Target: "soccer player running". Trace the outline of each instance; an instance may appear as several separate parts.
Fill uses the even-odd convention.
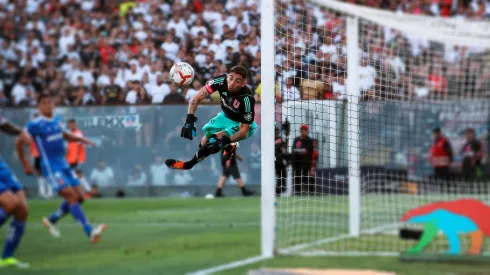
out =
[[[192,167],[210,155],[222,151],[228,160],[235,153],[238,141],[243,140],[253,135],[258,125],[254,121],[254,106],[255,102],[253,93],[246,85],[248,72],[243,66],[236,66],[231,68],[228,74],[221,75],[210,81],[195,95],[189,103],[187,118],[181,132],[181,137],[192,140],[196,135],[195,123],[197,120],[195,113],[199,103],[213,93],[218,92],[220,96],[222,111],[217,116],[213,118],[202,128],[205,134],[200,143],[199,149],[190,161],[181,161],[173,159],[167,159],[165,163],[169,168],[184,170],[192,169]]]
[[[25,226],[28,213],[28,209],[25,194],[21,185],[16,177],[11,171],[0,155],[0,227],[4,224],[9,217],[13,216],[10,225],[1,259],[0,260],[0,268],[7,267],[28,268],[29,265],[20,261],[13,257],[14,253],[20,242],[25,230]],[[9,122],[0,115],[0,130],[11,135],[18,135],[22,132],[21,128]]]
[[[69,213],[71,213],[75,220],[82,226],[85,233],[89,238],[92,243],[97,243],[106,226],[105,224],[94,227],[89,223],[80,205],[83,200],[83,194],[78,179],[66,161],[65,156],[64,140],[80,142],[89,145],[95,146],[94,143],[82,137],[75,136],[65,131],[60,118],[54,115],[54,105],[53,101],[49,96],[41,95],[38,101],[38,108],[41,115],[37,118],[28,123],[26,131],[23,132],[19,141],[16,145],[17,152],[26,174],[33,174],[33,169],[26,159],[23,144],[29,145],[31,142],[35,142],[41,157],[41,170],[43,175],[56,192],[60,194],[64,199],[57,211],[48,219],[43,218],[43,223],[48,229],[51,235],[58,237],[61,235],[55,226],[55,222],[61,217]]]
[[[52,188],[49,184],[43,177],[41,171],[41,161],[39,153],[39,151],[36,146],[34,142],[32,142],[30,148],[32,154],[34,161],[33,159],[34,168],[36,172],[38,187],[38,194],[43,198],[50,198],[53,196],[53,192]],[[36,112],[33,117],[36,118],[40,115]]]

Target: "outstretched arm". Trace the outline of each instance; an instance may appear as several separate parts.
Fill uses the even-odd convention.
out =
[[[207,85],[206,87],[201,88],[195,96],[191,99],[189,103],[187,117],[184,125],[182,128],[180,136],[184,138],[191,140],[195,137],[197,132],[196,133],[195,123],[197,119],[194,114],[196,112],[198,104],[205,98],[209,95],[209,93],[207,89]]]
[[[0,125],[0,130],[10,135],[16,135],[14,136],[20,135],[22,131],[21,128],[14,124],[8,121],[5,121],[4,123]]]
[[[18,157],[24,169],[25,173],[29,175],[33,174],[33,169],[29,162],[27,160],[26,155],[25,157],[24,145],[30,145],[32,141],[28,134],[25,132],[21,132],[20,136],[16,139],[16,144],[15,144]]]
[[[80,142],[87,145],[92,145],[90,146],[96,147],[96,144],[93,142],[83,137],[76,136],[72,134],[67,132],[63,132],[63,135],[64,139],[70,142]]]
[[[197,109],[198,104],[203,100],[209,96],[209,93],[206,87],[202,87],[198,92],[191,100],[189,103],[188,110],[188,114],[194,114]]]
[[[250,124],[240,123],[240,127],[239,131],[230,137],[231,142],[236,142],[244,139],[247,137],[250,126]]]

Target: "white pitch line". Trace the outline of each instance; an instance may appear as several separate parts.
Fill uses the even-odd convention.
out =
[[[310,247],[317,246],[330,243],[339,241],[350,238],[355,238],[355,236],[352,236],[348,234],[342,234],[344,235],[339,235],[315,241],[308,243],[297,245],[279,250],[279,253],[284,254],[293,254],[298,251],[303,250]],[[389,224],[369,229],[362,230],[361,233],[364,234],[369,233],[367,234],[372,234],[382,232],[390,228],[395,228],[393,227],[399,224],[397,223],[392,223],[394,224]]]
[[[230,227],[228,226],[239,227],[260,226],[260,222],[237,222],[223,223],[209,222],[211,223],[203,222],[151,222],[141,222],[135,223],[120,221],[108,222],[101,220],[93,224],[98,224],[99,222],[103,222],[110,226],[123,227],[183,227],[187,226],[204,227]],[[61,223],[57,226],[61,228],[66,227],[79,227],[80,225],[76,223],[68,222],[70,223],[59,222]],[[331,223],[324,223],[322,224],[313,224],[313,226],[320,227],[331,227],[335,224]],[[41,224],[32,222],[27,226],[36,228],[41,227],[45,227]],[[297,222],[295,223],[289,223],[289,225],[293,225],[295,226],[302,225]],[[314,244],[309,244],[306,246],[310,246],[319,245],[316,241]],[[336,236],[331,238],[337,238]],[[321,243],[324,243],[323,239]]]
[[[268,259],[267,257],[261,256],[254,256],[256,257],[251,257],[243,260],[232,262],[226,264],[213,267],[212,268],[204,269],[189,273],[186,274],[188,275],[205,275],[212,274],[218,272],[235,268],[242,266],[247,265]]]
[[[212,208],[190,209],[192,210],[186,209],[160,209],[146,210],[142,210],[136,211],[136,213],[141,214],[176,214],[183,213],[188,214],[190,210],[193,213],[215,213],[226,212],[224,211],[229,212],[234,211],[260,213],[260,209],[246,209],[235,207],[236,208],[218,209]]]
[[[204,227],[226,227],[233,226],[237,227],[244,226],[256,226],[261,225],[257,222],[230,223],[184,223],[186,222],[181,223],[171,222],[167,223],[163,222],[153,222],[145,223],[147,222],[133,224],[129,222],[108,222],[106,223],[108,226],[123,227],[183,227],[187,226]],[[80,225],[75,223],[67,223],[58,225],[61,228],[65,228],[80,227]],[[38,223],[34,224],[28,225],[29,227],[40,228],[44,228],[43,224]]]

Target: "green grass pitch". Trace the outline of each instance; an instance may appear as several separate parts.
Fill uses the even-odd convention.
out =
[[[45,201],[33,200],[29,201],[30,213],[26,234],[17,253],[18,258],[31,264],[31,270],[2,269],[0,274],[24,274],[103,275],[116,274],[120,275],[147,274],[182,274],[259,255],[260,251],[260,200],[256,198],[228,198],[219,200],[191,199],[118,199],[88,200],[83,207],[92,223],[104,222],[109,225],[99,244],[95,245],[90,244],[79,226],[68,215],[58,224],[62,234],[62,239],[53,239],[40,223],[41,217],[50,214],[60,204],[59,200]],[[393,271],[399,274],[461,275],[478,274],[488,274],[489,265],[464,265],[429,263],[402,263],[395,257],[317,257],[279,256],[273,259],[222,272],[217,274],[246,274],[248,270],[264,267],[357,268]],[[0,229],[0,241],[3,243],[7,225]]]

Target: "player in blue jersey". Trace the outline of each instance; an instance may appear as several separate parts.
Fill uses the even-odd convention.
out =
[[[24,192],[20,183],[4,161],[0,155],[0,227],[4,224],[9,217],[13,216],[7,236],[3,252],[0,261],[0,268],[5,267],[29,268],[29,265],[20,261],[13,257],[14,253],[20,242],[25,230],[25,225],[28,213],[28,209]],[[18,135],[21,133],[21,129],[17,126],[9,122],[0,115],[0,130],[11,135]]]
[[[64,140],[72,141],[94,146],[94,143],[82,137],[75,136],[65,131],[61,119],[54,115],[54,105],[53,101],[49,96],[41,95],[38,102],[38,108],[41,115],[37,118],[28,123],[26,130],[21,136],[20,142],[17,145],[17,153],[26,173],[31,174],[33,170],[30,164],[25,157],[23,145],[34,141],[40,153],[41,161],[41,171],[43,175],[52,187],[54,191],[58,193],[65,199],[61,204],[59,208],[51,217],[56,220],[65,215],[70,213],[78,223],[82,226],[84,231],[90,239],[92,243],[97,243],[106,226],[105,224],[94,227],[89,223],[80,205],[83,200],[83,192],[81,192],[80,183],[73,171],[67,162],[65,156],[65,151]],[[43,219],[43,223],[48,229],[53,236],[60,236],[53,222],[48,219]]]

